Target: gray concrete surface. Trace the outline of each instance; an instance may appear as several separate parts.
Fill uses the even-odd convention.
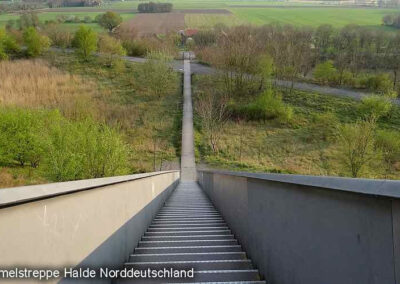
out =
[[[190,60],[184,60],[184,77],[183,94],[184,100],[183,107],[182,130],[182,136],[181,159],[181,177],[182,181],[192,181],[196,180],[196,171],[194,150],[194,146],[193,115],[192,98],[191,81],[191,77]]]
[[[400,188],[400,181],[387,181],[290,175],[248,174],[224,172],[198,171],[199,183],[218,209],[243,247],[268,283],[291,284],[366,284],[400,284],[400,200],[397,192]]]
[[[175,171],[166,171],[160,172],[145,173],[132,175],[118,176],[102,178],[91,179],[45,184],[7,188],[0,189],[0,208],[39,199],[48,198],[80,191],[98,188],[111,185],[150,177],[162,174],[177,172]]]
[[[97,183],[95,188],[88,189],[81,191],[70,191],[71,187],[76,189],[78,182],[64,183],[64,188],[69,192],[56,196],[52,195],[52,191],[59,192],[58,188],[61,184],[50,184],[31,187],[25,187],[28,193],[30,188],[34,188],[42,193],[47,190],[47,194],[22,204],[16,203],[12,207],[9,202],[6,207],[0,209],[0,267],[49,267],[53,268],[64,267],[120,267],[128,258],[157,212],[179,181],[179,170],[161,173],[125,177],[105,179]],[[95,183],[95,179],[87,181],[80,181],[82,185]],[[15,189],[7,189],[2,192],[11,191]]]

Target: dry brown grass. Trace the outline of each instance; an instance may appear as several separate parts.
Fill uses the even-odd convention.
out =
[[[67,117],[76,117],[88,111],[88,107],[96,89],[96,85],[91,81],[82,79],[81,77],[72,75],[50,66],[45,62],[41,60],[19,60],[17,61],[6,61],[0,62],[0,105],[7,106],[14,106],[34,108],[59,108]]]

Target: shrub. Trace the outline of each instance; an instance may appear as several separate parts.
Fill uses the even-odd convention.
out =
[[[381,151],[385,168],[386,174],[393,170],[393,166],[400,158],[400,134],[398,131],[381,130],[377,131],[375,144],[377,148]]]
[[[35,112],[14,108],[0,108],[0,159],[3,163],[12,164],[17,163],[22,166],[29,164],[33,167],[37,167],[42,159],[45,152],[45,142],[43,136],[43,129],[45,129],[45,125],[43,122],[43,113],[39,112]]]
[[[216,43],[217,37],[216,32],[212,30],[199,30],[196,34],[192,35],[194,36],[192,37],[195,43],[198,47],[202,48],[206,46],[210,46]]]
[[[123,46],[129,56],[137,56],[142,57],[146,55],[148,51],[148,47],[143,41],[135,40],[131,40],[133,39],[129,40],[124,40],[122,43]]]
[[[325,84],[332,83],[336,81],[337,71],[335,67],[334,66],[332,61],[328,60],[327,62],[321,63],[316,66],[313,74],[315,79],[320,83]]]
[[[244,119],[249,120],[262,120],[277,119],[283,122],[286,122],[290,121],[293,115],[293,109],[287,106],[283,103],[281,95],[273,93],[274,92],[270,89],[258,96],[256,100],[243,106],[230,106],[234,116],[238,116]]]
[[[25,44],[27,49],[26,48],[27,55],[32,57],[36,57],[40,55],[49,48],[51,43],[50,39],[46,36],[42,35],[40,35],[34,27],[30,27],[25,30],[23,34],[24,44]]]
[[[379,74],[375,75],[371,75],[366,78],[362,83],[364,87],[373,91],[380,94],[390,94],[393,90],[393,83],[389,75],[387,74]]]
[[[324,113],[319,113],[315,114],[312,118],[312,122],[309,128],[310,133],[313,138],[319,140],[327,141],[331,141],[336,138],[337,128],[339,124],[339,120],[335,114],[331,112],[326,112]]]
[[[7,59],[11,54],[15,54],[20,51],[18,50],[20,49],[14,38],[7,34],[7,33],[4,29],[0,29],[0,60],[3,59]]]
[[[160,52],[153,52],[147,55],[147,61],[140,66],[140,74],[138,82],[145,89],[151,94],[160,97],[170,93],[176,92],[178,84],[177,83],[177,75],[169,64],[170,64],[171,58],[164,54]]]
[[[85,16],[83,20],[84,23],[92,23],[92,18],[89,16]]]
[[[97,50],[97,34],[90,28],[84,26],[80,26],[78,30],[75,33],[73,41],[73,45],[76,49],[76,53],[84,60],[88,60],[91,55]]]
[[[374,117],[377,119],[388,115],[392,108],[392,104],[390,100],[388,98],[380,96],[374,95],[370,96],[369,96],[362,98],[361,103],[358,108],[359,113],[362,117],[366,118],[370,117]]]
[[[38,19],[37,13],[33,12],[28,12],[30,13],[25,13],[21,15],[18,21],[19,27],[22,30],[31,27],[38,27],[40,24],[39,17]]]
[[[121,136],[116,130],[90,119],[78,121],[70,121],[65,118],[57,111],[43,111],[14,108],[0,108],[0,161],[10,165],[17,163],[22,166],[29,164],[33,167],[40,167],[47,178],[52,181],[62,181],[89,178],[95,178],[128,173],[127,165],[129,153],[128,149]]]
[[[73,34],[69,31],[64,30],[60,29],[55,25],[51,25],[47,27],[45,31],[47,35],[50,39],[52,43],[52,45],[57,46],[55,47],[66,48],[71,47],[73,38]]]
[[[115,175],[124,174],[128,172],[127,162],[128,154],[127,146],[123,142],[121,136],[114,130],[103,124],[98,124],[91,120],[86,120],[79,122],[72,123],[60,117],[57,121],[52,123],[48,153],[46,159],[45,175],[52,181],[63,181],[88,178],[96,178]]]
[[[107,35],[103,35],[99,37],[98,46],[98,51],[102,54],[104,59],[107,66],[112,66],[113,62],[117,60],[121,56],[126,55],[126,51],[125,50],[121,44],[121,42],[113,37]]]
[[[62,23],[66,22],[66,21],[68,17],[65,15],[58,15],[57,14],[56,19],[58,23]]]
[[[395,15],[389,14],[388,14],[384,16],[382,20],[383,24],[388,26],[392,26],[394,23],[395,19]]]

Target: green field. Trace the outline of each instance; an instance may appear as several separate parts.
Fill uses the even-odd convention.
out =
[[[291,24],[297,26],[310,26],[314,27],[324,24],[330,24],[336,27],[342,27],[349,24],[355,24],[382,30],[394,31],[394,29],[382,26],[382,17],[386,14],[399,12],[399,10],[393,9],[353,8],[325,7],[308,7],[295,2],[257,1],[235,1],[231,0],[227,1],[219,0],[214,1],[210,0],[201,1],[197,0],[172,0],[175,9],[226,9],[231,11],[233,15],[219,14],[186,14],[185,19],[187,27],[207,28],[213,26],[218,23],[222,23],[230,26],[234,25],[247,24],[262,25],[277,22],[283,24]],[[82,18],[88,16],[94,19],[98,14],[102,13],[98,7],[80,7],[72,8],[68,7],[65,11],[49,12],[43,12],[39,14],[40,21],[56,19],[57,15],[74,15]],[[116,9],[127,10],[120,13],[124,20],[128,20],[134,17],[136,13],[131,11],[136,8],[140,1],[117,1],[113,2],[106,2],[99,8],[104,9]],[[18,19],[19,14],[0,14],[0,27],[5,25],[8,20],[13,19]],[[79,23],[66,23],[61,26],[72,30],[82,24]],[[102,29],[95,23],[87,24],[99,32]],[[254,6],[254,5],[270,7],[263,7],[251,8],[245,6]]]
[[[298,8],[235,8],[230,10],[240,19],[244,20],[256,25],[261,25],[276,22],[298,26],[311,26],[315,27],[324,24],[330,24],[335,27],[342,27],[349,24],[355,24],[364,26],[368,26],[376,28],[382,28],[382,18],[385,14],[397,12],[393,9],[381,9],[359,8],[330,8],[326,7],[322,8],[310,8],[300,7]]]
[[[104,12],[42,12],[38,14],[38,16],[40,21],[43,22],[50,20],[56,20],[57,16],[63,15],[68,16],[76,16],[82,19],[86,16],[90,16],[93,21],[96,16]],[[89,26],[95,30],[100,32],[105,30],[96,23],[64,23],[60,26],[69,30],[73,30],[77,29],[80,25],[84,25]],[[0,27],[4,27],[9,20],[15,20],[19,19],[19,14],[0,14]],[[130,12],[131,13],[125,12],[127,13],[120,13],[120,14],[124,21],[134,18],[133,17],[137,14]]]
[[[186,14],[185,17],[185,24],[187,28],[209,28],[213,27],[217,24],[223,24],[227,26],[233,26],[237,25],[248,24],[247,20],[242,20],[237,17],[238,16],[232,15],[224,15],[204,14]]]
[[[200,9],[223,8],[228,8],[234,6],[238,6],[247,5],[251,6],[255,5],[275,6],[303,6],[308,4],[297,3],[293,2],[273,1],[257,1],[259,0],[252,1],[230,0],[226,1],[222,0],[206,0],[202,1],[196,0],[173,0],[171,1],[166,1],[173,4],[175,9]],[[120,2],[114,1],[116,2],[106,2],[101,6],[105,8],[124,9],[129,9],[136,8],[141,1],[128,1]]]

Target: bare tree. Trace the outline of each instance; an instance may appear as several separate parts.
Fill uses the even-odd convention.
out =
[[[196,103],[196,111],[201,119],[202,130],[203,130],[207,138],[209,144],[213,152],[216,153],[218,150],[218,142],[220,138],[222,128],[227,121],[229,117],[228,107],[229,97],[226,92],[222,91],[217,88],[212,88],[212,83],[202,90],[205,90],[198,93]]]

